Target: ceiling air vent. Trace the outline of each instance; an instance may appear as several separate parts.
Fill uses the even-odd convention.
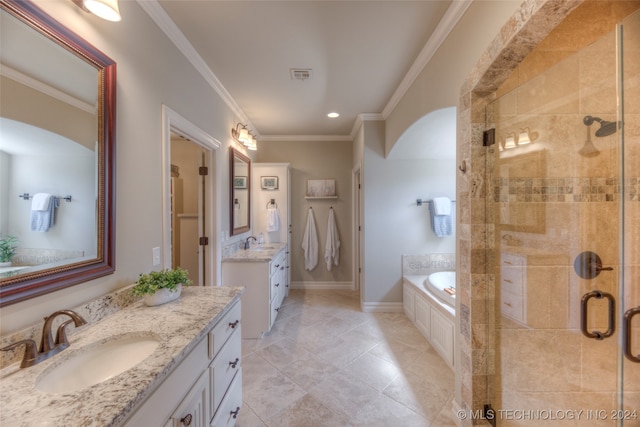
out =
[[[291,79],[295,80],[299,80],[303,81],[308,79],[311,78],[311,74],[312,70],[310,69],[292,69],[294,68],[290,69]]]

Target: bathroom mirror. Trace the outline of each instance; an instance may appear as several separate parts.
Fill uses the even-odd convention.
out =
[[[251,162],[250,158],[233,148],[230,148],[230,225],[231,235],[236,235],[250,230],[250,204],[251,178],[250,174],[251,170]]]
[[[16,251],[9,266],[0,267],[0,306],[8,305],[113,273],[115,266],[114,217],[115,169],[114,165],[116,93],[116,63],[101,52],[53,19],[32,3],[25,0],[0,0],[0,165],[0,236],[15,236],[18,241]],[[39,209],[33,196],[38,193],[47,195],[49,209]]]

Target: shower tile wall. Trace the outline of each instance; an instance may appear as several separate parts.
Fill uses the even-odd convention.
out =
[[[458,159],[470,165],[468,174],[460,174],[457,198],[460,210],[458,257],[461,343],[458,400],[463,406],[477,410],[490,401],[495,407],[518,408],[548,407],[550,402],[563,408],[576,405],[584,407],[614,407],[615,366],[601,366],[601,360],[616,362],[614,357],[601,355],[616,349],[595,345],[579,333],[576,299],[594,286],[576,277],[572,267],[574,257],[583,250],[596,250],[615,271],[597,284],[599,289],[615,291],[620,262],[617,244],[621,185],[627,185],[626,252],[636,256],[625,272],[628,281],[634,280],[629,297],[638,302],[638,268],[640,210],[638,200],[640,160],[640,122],[637,102],[625,111],[626,167],[630,172],[623,183],[618,181],[617,137],[592,138],[601,154],[589,159],[576,155],[586,140],[586,126],[582,124],[583,115],[591,115],[616,120],[615,39],[598,40],[611,31],[616,23],[639,6],[637,2],[526,1],[487,50],[461,91],[458,126]],[[541,329],[532,333],[526,326],[501,315],[498,286],[501,270],[497,268],[505,254],[519,256],[524,260],[523,273],[527,283],[535,283],[535,291],[527,289],[524,324]],[[514,133],[526,125],[537,139],[528,148],[518,147],[513,153],[546,150],[547,154],[531,154],[533,163],[522,167],[519,175],[499,173],[510,166],[506,151],[500,158],[497,146],[482,147],[482,132],[489,123]],[[626,96],[640,99],[640,84],[635,77],[625,89]],[[625,60],[637,70],[640,65],[640,46],[625,47],[635,55]],[[628,389],[639,390],[638,368],[624,379]],[[520,391],[508,402],[498,401],[502,387]],[[550,366],[561,367],[562,375],[546,376]],[[606,326],[606,318],[593,319],[592,328]],[[523,224],[529,228],[507,227],[503,224]],[[532,169],[545,174],[530,174]]]

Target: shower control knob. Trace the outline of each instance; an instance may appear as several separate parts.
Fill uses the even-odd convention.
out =
[[[574,269],[576,273],[579,276],[584,279],[592,279],[598,276],[603,271],[612,271],[614,267],[603,267],[601,258],[595,253],[590,251],[586,251],[579,254],[574,261]]]

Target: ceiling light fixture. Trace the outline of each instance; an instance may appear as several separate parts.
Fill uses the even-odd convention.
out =
[[[101,18],[109,21],[116,22],[121,20],[121,16],[119,11],[118,0],[71,0],[84,11],[92,13]]]
[[[231,134],[233,139],[237,142],[242,144],[250,150],[254,151],[257,150],[257,141],[255,137],[249,130],[246,125],[239,122],[235,127],[231,129]]]
[[[331,112],[326,115],[330,118],[336,118],[340,116],[340,114],[336,112]]]

